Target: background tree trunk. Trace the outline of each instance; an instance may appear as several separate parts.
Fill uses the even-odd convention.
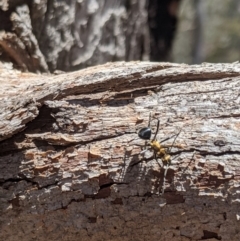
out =
[[[1,87],[0,157],[0,240],[134,240],[240,240],[239,186],[240,170],[239,160],[240,130],[239,119],[240,115],[239,104],[240,99],[239,64],[207,64],[195,66],[161,63],[132,62],[108,64],[71,73],[54,76],[26,74],[13,70],[6,64],[1,64]],[[164,168],[159,158],[157,163],[151,150],[144,153],[147,161],[137,162],[145,158],[139,154],[144,147],[144,141],[137,136],[138,129],[148,125],[149,112],[160,121],[160,130],[156,139],[162,140],[177,133],[182,129],[171,152],[172,162],[166,177],[166,186],[164,195],[159,195],[162,189]],[[156,120],[152,120],[151,127],[156,130]],[[163,144],[172,145],[172,138]]]
[[[50,1],[39,1],[35,0],[31,1],[23,0],[16,1],[4,0],[0,5],[0,16],[1,20],[0,31],[0,60],[14,63],[15,67],[24,71],[39,72],[53,72],[57,70],[71,71],[90,66],[105,63],[111,61],[151,60],[158,61],[167,60],[175,32],[177,19],[178,0],[164,1],[161,3],[154,0],[128,0],[124,1],[120,0],[85,0],[77,1],[73,0],[65,1],[54,0]]]
[[[0,16],[3,16],[6,24],[3,25],[4,32],[0,34],[0,44],[3,54],[1,60],[8,60],[14,63],[16,67],[20,68],[25,71],[40,72],[59,70],[70,71],[89,66],[105,63],[109,61],[149,59],[149,39],[147,21],[147,12],[146,1],[136,1],[104,0],[100,1],[92,0],[74,1],[76,0],[64,1],[9,1],[5,0],[1,7]]]
[[[160,0],[162,1],[154,0],[148,0],[148,19],[150,39],[150,61],[170,61],[171,58],[170,53],[176,30],[177,26],[177,20],[178,10],[181,0]]]
[[[240,8],[240,2],[233,0],[224,1],[220,6],[218,0],[210,0],[206,1],[196,0],[182,0],[178,12],[178,24],[172,49],[172,61],[180,63],[195,64],[199,64],[203,62],[222,63],[231,63],[240,60],[240,46],[239,25],[240,17],[237,10]]]

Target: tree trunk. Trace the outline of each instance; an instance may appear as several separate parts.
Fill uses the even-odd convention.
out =
[[[0,240],[44,240],[180,240],[240,240],[239,181],[240,177],[239,152],[240,139],[239,108],[240,97],[239,64],[206,64],[193,66],[163,63],[131,62],[127,63],[119,62],[106,64],[71,73],[58,75],[39,75],[22,73],[11,69],[7,64],[1,64],[1,81],[0,168]],[[142,154],[146,142],[139,138],[137,132],[148,125],[150,112],[152,117],[151,130],[156,131],[157,118],[160,120],[160,129],[156,136],[158,141],[168,138],[162,145],[171,156],[172,161],[164,178],[166,167],[160,158],[155,159],[151,148]],[[166,183],[163,188],[164,179]]]
[[[151,60],[158,61],[164,61],[168,60],[177,23],[177,11],[180,0],[166,0],[162,1],[150,0],[128,0],[124,1],[120,0],[85,0],[77,1],[73,0],[63,1],[55,0],[49,1],[45,0],[39,1],[20,0],[16,1],[4,0],[0,4],[0,30],[0,60],[14,63],[15,67],[24,71],[39,72],[53,72],[56,70],[71,71],[86,67],[105,63],[111,61]]]
[[[133,0],[124,1],[120,0],[88,0],[74,1],[76,0],[62,1],[57,0],[49,1],[32,1],[22,0],[16,1],[4,0],[2,4],[0,2],[0,17],[2,16],[4,24],[2,26],[3,31],[0,34],[0,54],[0,60],[13,62],[17,68],[25,71],[38,72],[51,72],[58,70],[71,71],[90,66],[105,63],[110,61],[131,60],[149,60],[149,41],[146,0],[137,1]]]

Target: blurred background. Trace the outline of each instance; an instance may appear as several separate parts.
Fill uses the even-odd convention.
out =
[[[180,63],[197,64],[204,62],[211,62],[215,63],[224,62],[234,62],[240,59],[240,0],[226,0],[222,1],[214,0],[210,0],[206,1],[202,0],[182,0],[178,10],[178,24],[172,50],[172,61]]]
[[[198,64],[204,62],[212,62],[217,63],[238,61],[240,57],[240,0],[226,0],[222,1],[216,0],[121,0],[70,0],[66,1],[56,0],[1,0],[0,5],[0,61],[12,63],[15,67],[25,71],[38,72],[71,71],[112,61],[130,61],[134,60],[149,61],[160,61],[193,64]]]

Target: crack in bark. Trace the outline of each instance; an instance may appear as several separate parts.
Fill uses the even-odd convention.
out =
[[[28,178],[10,178],[3,181],[0,181],[0,186],[4,186],[4,184],[8,184],[6,183],[11,182],[12,184],[17,183],[22,181],[26,181],[27,183],[31,183],[33,186],[36,185],[38,189],[39,190],[53,186],[56,186],[57,185],[59,181],[56,181],[50,184],[45,185],[41,186],[40,187],[39,183]],[[20,174],[19,173],[19,177],[20,175],[22,176],[24,175]],[[5,187],[4,189],[6,189]]]
[[[210,119],[212,118],[215,119],[220,119],[227,118],[236,117],[240,117],[240,114],[233,114],[229,115],[225,115],[211,116],[207,117]]]
[[[0,181],[0,185],[3,186],[9,182],[14,184],[15,183],[21,182],[22,181],[26,181],[28,183],[32,183],[30,184],[37,185],[39,187],[37,182],[30,180],[32,179],[24,178],[10,178],[8,179],[3,180],[5,181]],[[3,188],[5,189],[4,186]]]

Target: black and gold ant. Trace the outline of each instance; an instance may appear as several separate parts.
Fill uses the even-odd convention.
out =
[[[167,172],[172,159],[171,158],[170,154],[169,154],[174,144],[182,129],[182,127],[178,133],[172,136],[167,138],[160,142],[156,140],[156,137],[158,133],[159,129],[160,122],[158,118],[157,121],[157,128],[154,136],[152,140],[151,139],[152,131],[150,126],[151,118],[151,114],[150,112],[148,127],[145,127],[139,130],[138,135],[141,139],[148,141],[145,145],[147,144],[152,149],[154,153],[154,157],[158,164],[157,158],[160,158],[162,161],[164,166],[166,166],[164,173],[164,177],[162,189],[162,195],[164,194],[166,178]],[[170,149],[166,148],[167,147],[161,144],[161,143],[173,137],[174,137],[175,135],[175,137],[171,146],[170,145]],[[147,150],[146,148],[145,150],[141,152],[141,154]],[[135,162],[134,166],[136,164]]]

